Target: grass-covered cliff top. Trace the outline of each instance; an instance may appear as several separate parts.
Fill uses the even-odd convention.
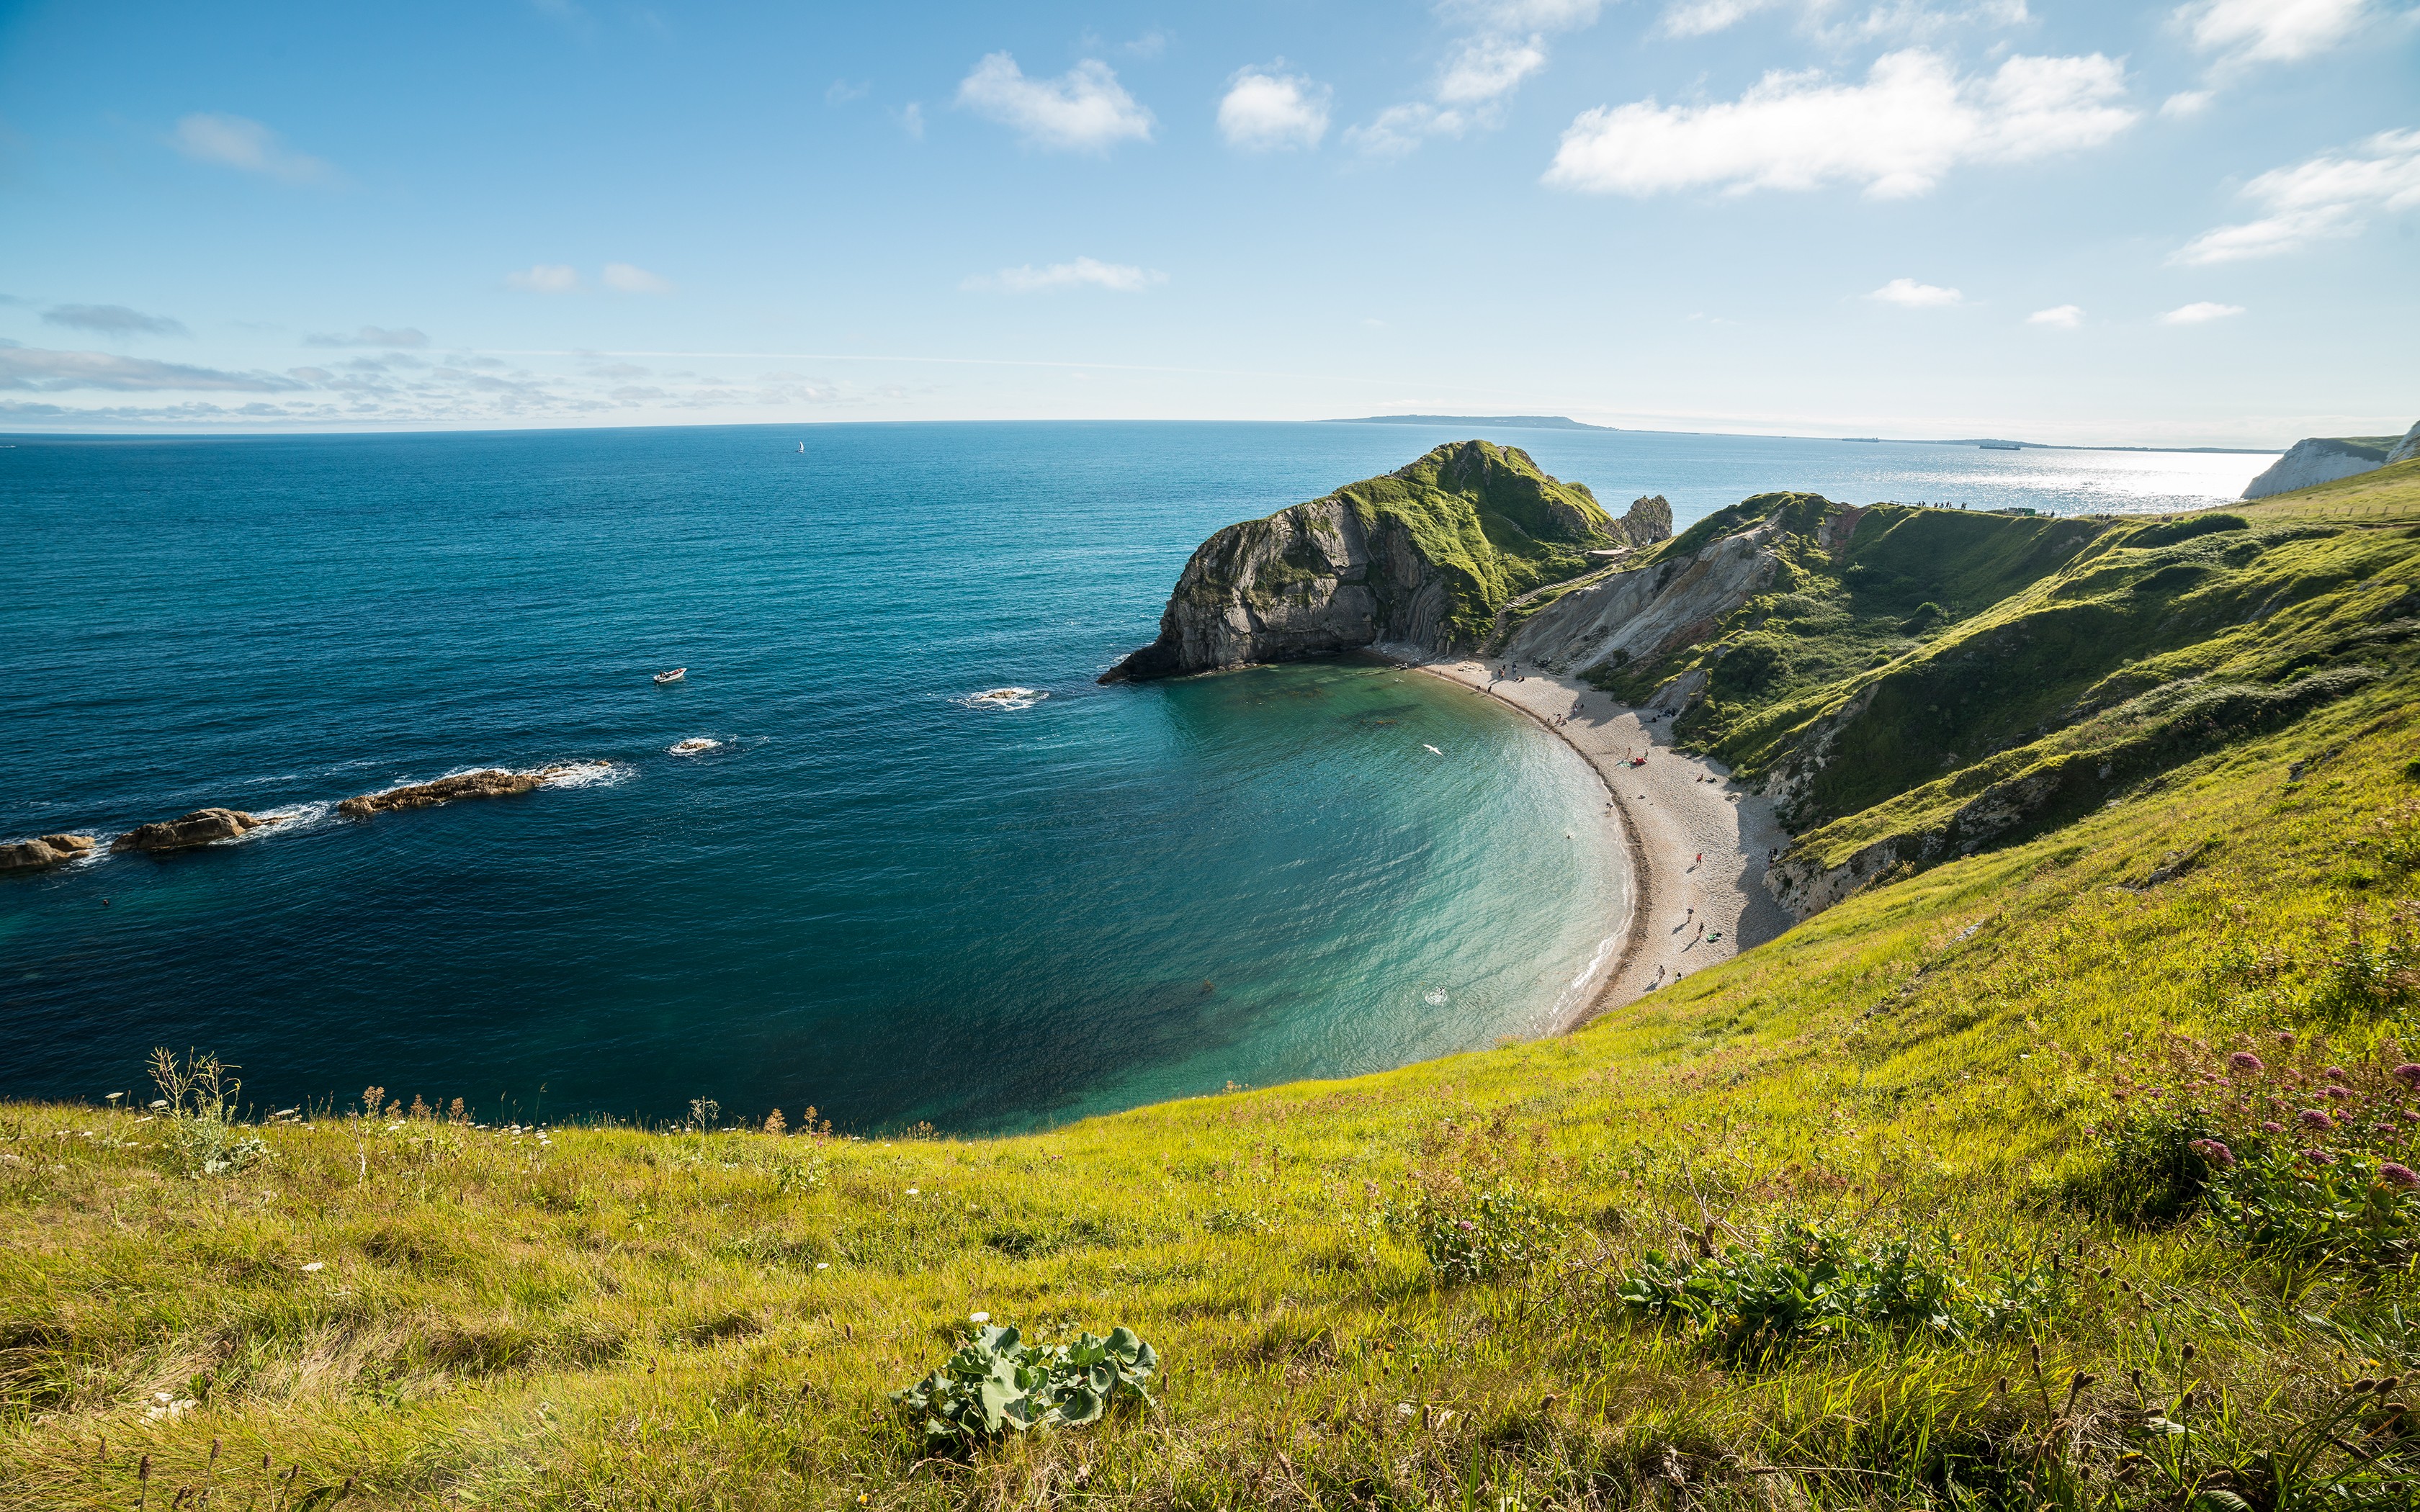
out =
[[[845,1139],[793,1133],[478,1129],[390,1111],[256,1130],[87,1106],[15,1104],[0,1116],[0,1506],[30,1508],[218,1505],[366,1505],[560,1507],[2407,1508],[2419,1503],[2420,1280],[2414,1033],[2420,974],[2420,704],[2397,673],[2244,733],[2049,833],[1877,888],[1575,1034],[1359,1077],[1186,1101],[1012,1140]],[[935,1443],[884,1395],[933,1370],[973,1328],[1008,1322],[1054,1342],[1128,1324],[1156,1350],[1156,1405],[968,1447]],[[2262,530],[2329,529],[2262,551],[2394,538],[2420,528],[2420,487],[2377,474],[2245,510]],[[2341,584],[2401,571],[2362,556],[2331,570]],[[2300,635],[2285,601],[2247,624]]]
[[[1523,450],[1477,440],[1441,445],[1401,470],[1341,487],[1333,496],[1358,512],[1366,527],[1387,519],[1402,524],[1423,557],[1448,576],[1457,604],[1450,622],[1457,640],[1474,643],[1493,628],[1495,612],[1510,599],[1539,585],[1573,576],[1585,566],[1584,550],[1624,543],[1628,538],[1584,485],[1563,483],[1544,472]]]

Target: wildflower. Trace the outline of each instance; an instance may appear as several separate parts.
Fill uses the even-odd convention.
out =
[[[2300,1152],[2303,1158],[2312,1164],[2322,1166],[2327,1166],[2335,1165],[2336,1156],[2325,1150],[2314,1148],[2304,1149]]]
[[[2282,1132],[2283,1125],[2273,1120],[2264,1120],[2259,1126],[2262,1132],[2268,1134],[2274,1134]]]
[[[305,1273],[316,1273],[325,1269],[325,1262],[317,1260],[302,1265],[301,1270]]]
[[[980,1324],[988,1322],[990,1316],[987,1311],[978,1311],[969,1314],[970,1321]]]
[[[2294,1043],[2295,1036],[2289,1031],[2277,1031],[2274,1037],[2279,1045],[2290,1046]]]
[[[2349,1101],[2353,1095],[2350,1089],[2341,1086],[2330,1086],[2322,1089],[2322,1095],[2334,1101]]]
[[[2229,1064],[2235,1070],[2249,1073],[2258,1072],[2265,1069],[2264,1063],[2255,1055],[2247,1051],[2239,1051],[2229,1056]]]
[[[819,1272],[830,1269],[830,1262],[818,1262],[814,1269]]]
[[[2335,1127],[2335,1120],[2329,1113],[2317,1109],[2304,1109],[2297,1115],[2297,1122],[2304,1127],[2317,1129],[2332,1129]]]
[[[2420,1088],[2420,1062],[2404,1062],[2393,1068],[2391,1074],[2410,1088]]]
[[[2350,1077],[2345,1069],[2337,1066],[2332,1066],[2325,1069],[2323,1075],[2327,1081],[2340,1084],[2349,1083]]]
[[[2199,1138],[2191,1142],[2190,1148],[2212,1166],[2222,1170],[2234,1167],[2238,1163],[2228,1146],[2219,1140],[2209,1138]]]
[[[2378,1179],[2383,1184],[2405,1190],[2420,1187],[2420,1174],[2402,1165],[2393,1162],[2383,1162],[2378,1168]]]
[[[1475,1227],[1472,1221],[1465,1219],[1456,1221],[1456,1227],[1460,1230],[1466,1232],[1474,1231]]]

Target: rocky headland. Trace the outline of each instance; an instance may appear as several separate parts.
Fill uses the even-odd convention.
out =
[[[2420,456],[2420,423],[2415,423],[2402,437],[2312,438],[2299,440],[2266,470],[2250,482],[2241,496],[2243,500],[2257,500],[2375,471],[2384,466]]]
[[[159,853],[194,848],[240,838],[259,827],[281,822],[281,815],[262,815],[219,807],[199,809],[175,820],[145,824],[118,836],[112,843],[112,851]]]
[[[1114,683],[1251,664],[1328,656],[1384,644],[1432,654],[1478,647],[1494,628],[1497,612],[1521,594],[1588,569],[1588,551],[1647,544],[1670,534],[1669,509],[1659,501],[1643,501],[1621,521],[1610,516],[1583,485],[1566,484],[1546,474],[1521,450],[1473,440],[1441,446],[1398,471],[1346,486],[1323,498],[1218,531],[1196,550],[1181,575],[1155,641],[1127,656],[1100,680]]]
[[[97,841],[93,837],[70,834],[53,834],[0,846],[0,872],[38,869],[57,865],[89,855],[96,849]]]

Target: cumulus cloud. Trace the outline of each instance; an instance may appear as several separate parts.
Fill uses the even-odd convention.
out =
[[[1910,278],[1902,277],[1894,279],[1867,296],[1870,300],[1909,308],[1927,308],[1955,305],[1963,302],[1962,293],[1955,288],[1923,284]]]
[[[2084,316],[2082,307],[2072,304],[2064,304],[2032,313],[2027,318],[2028,323],[2062,328],[2071,329],[2080,325]]]
[[[2229,64],[2295,61],[2336,46],[2383,10],[2374,0],[2195,0],[2178,8],[2172,15],[2197,51],[2217,54]]]
[[[582,285],[577,270],[567,265],[536,264],[527,270],[507,274],[506,282],[511,286],[528,291],[552,295],[577,291]]]
[[[1379,157],[1408,153],[1430,136],[1460,136],[1474,129],[1492,129],[1501,122],[1506,102],[1521,84],[1548,65],[1552,35],[1584,28],[1595,23],[1605,0],[1444,0],[1435,8],[1440,18],[1460,28],[1427,98],[1388,106],[1367,123],[1349,129],[1345,139],[1360,150]]]
[[[429,341],[427,335],[415,328],[384,328],[365,325],[349,333],[327,332],[305,334],[302,345],[320,347],[361,347],[414,348],[426,347]]]
[[[1718,33],[1756,14],[1788,8],[1799,12],[1800,29],[1836,46],[1879,39],[1910,40],[1932,38],[1956,27],[1973,25],[2001,27],[2022,24],[2032,20],[2025,0],[1969,0],[1966,4],[1942,5],[1921,0],[1885,0],[1859,12],[1844,6],[1844,0],[1668,0],[1655,27],[1665,37],[1686,39]]]
[[[1155,117],[1119,85],[1111,69],[1098,59],[1084,59],[1058,79],[1027,78],[1010,54],[1004,52],[985,55],[959,85],[957,104],[1015,130],[1031,145],[1053,149],[1103,152],[1124,140],[1150,141]]]
[[[2009,57],[1992,74],[1961,76],[1942,54],[1914,47],[1878,58],[1862,85],[1832,84],[1816,72],[1770,72],[1735,101],[1664,107],[1652,100],[1583,112],[1566,131],[1544,182],[1564,189],[1640,195],[1712,186],[1737,194],[1760,189],[1807,190],[1837,182],[1858,184],[1873,198],[1923,194],[1960,163],[2016,162],[2102,145],[2139,118],[2123,101],[2125,83],[2122,65],[2103,55]]]
[[[339,176],[332,165],[320,159],[298,152],[285,147],[274,131],[258,121],[226,114],[194,113],[181,117],[168,139],[174,149],[195,161],[215,163],[298,184],[335,183]]]
[[[670,281],[659,275],[630,264],[620,262],[608,262],[602,270],[601,280],[606,286],[619,292],[636,294],[671,294],[675,287]]]
[[[2243,307],[2212,301],[2196,301],[2165,313],[2159,317],[2164,324],[2185,325],[2207,323],[2244,313]]]
[[[0,340],[0,389],[54,393],[77,390],[270,393],[298,390],[305,385],[293,379],[264,373],[240,373],[93,352],[33,348]]]
[[[2204,113],[2214,100],[2216,92],[2207,89],[2176,92],[2168,96],[2160,106],[2161,116],[2175,119],[2190,118]]]
[[[1293,147],[1314,148],[1329,127],[1330,87],[1301,76],[1282,72],[1283,59],[1266,68],[1254,66],[1236,70],[1218,109],[1218,125],[1228,145],[1246,150],[1264,151]]]
[[[45,323],[117,336],[141,335],[186,336],[191,333],[181,322],[170,317],[143,314],[121,304],[97,305],[71,304],[55,306],[44,312],[41,317]]]
[[[1041,267],[1027,265],[965,280],[962,287],[972,290],[1028,293],[1090,286],[1130,294],[1167,281],[1165,273],[1134,266],[1105,263],[1085,255],[1071,261]]]
[[[2383,132],[2362,143],[2354,153],[2319,155],[2299,164],[2261,174],[2244,186],[2242,195],[2264,206],[2270,213],[2255,221],[2211,229],[2176,252],[2168,261],[2184,266],[2199,266],[2266,257],[2298,251],[2317,241],[2357,235],[2366,228],[2369,215],[2420,208],[2420,131]]]

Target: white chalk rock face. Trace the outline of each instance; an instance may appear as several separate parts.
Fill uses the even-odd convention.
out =
[[[2387,458],[2389,465],[2409,460],[2420,459],[2420,423],[2415,423],[2405,434]]]
[[[2306,439],[2296,443],[2273,464],[2248,484],[2241,497],[2245,500],[2257,500],[2376,470],[2384,464],[2385,455],[2356,443],[2332,439]]]

